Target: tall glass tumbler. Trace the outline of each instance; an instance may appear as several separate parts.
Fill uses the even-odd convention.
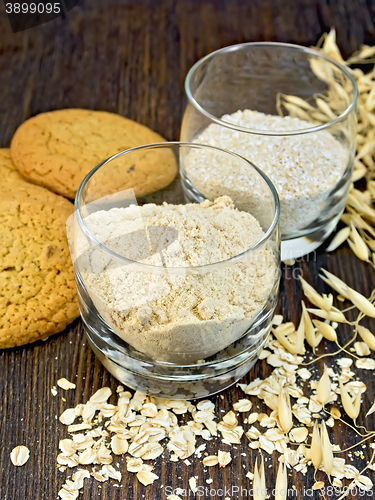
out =
[[[264,171],[276,187],[280,198],[281,258],[285,260],[300,257],[317,248],[334,229],[343,211],[350,184],[355,147],[357,116],[357,89],[355,80],[348,70],[334,60],[314,50],[290,44],[265,42],[261,43],[246,43],[223,48],[206,56],[193,66],[186,77],[185,86],[187,101],[182,123],[181,140],[211,145],[235,152],[256,164]],[[248,183],[241,172],[228,172],[221,164],[208,168],[202,164],[186,164],[185,169],[184,189],[187,199],[194,200],[197,192],[209,199],[229,193],[240,210],[248,210],[246,195]]]

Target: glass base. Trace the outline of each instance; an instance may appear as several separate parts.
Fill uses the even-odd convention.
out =
[[[330,235],[335,229],[339,221],[342,214],[342,211],[334,217],[328,224],[302,237],[283,240],[281,242],[281,261],[284,262],[290,260],[297,259],[306,255],[317,249]]]
[[[277,302],[278,281],[266,305],[256,318],[248,330],[236,341],[210,358],[194,364],[184,365],[154,360],[133,348],[121,339],[100,316],[87,292],[79,272],[76,277],[81,316],[88,341],[95,354],[105,367],[112,375],[129,388],[140,391],[148,395],[158,397],[165,397],[169,399],[192,399],[203,398],[224,390],[242,378],[251,368],[255,363],[267,340],[271,328]]]
[[[118,380],[127,387],[131,389],[140,391],[150,396],[172,399],[194,399],[205,398],[221,391],[229,387],[245,376],[255,363],[257,359],[257,355],[249,355],[247,359],[241,366],[237,366],[233,369],[229,369],[223,373],[217,374],[215,370],[200,380],[199,378],[178,376],[173,379],[171,376],[161,377],[151,371],[147,374],[134,372],[128,367],[119,363],[108,357],[106,352],[98,347],[89,333],[86,329],[86,334],[90,345],[93,351],[106,369]]]

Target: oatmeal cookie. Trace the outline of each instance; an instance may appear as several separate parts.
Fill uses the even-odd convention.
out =
[[[71,260],[67,241],[65,224],[68,217],[73,211],[73,206],[68,200],[41,187],[25,182],[13,168],[8,151],[3,149],[0,153],[0,237],[1,244],[0,263],[0,348],[8,348],[46,338],[50,335],[61,331],[79,315],[74,269]]]
[[[27,181],[19,172],[15,167],[12,161],[11,157],[10,148],[0,148],[0,190],[6,189],[7,191],[10,187],[8,186],[10,182],[19,181]]]
[[[29,180],[69,198],[73,198],[83,178],[98,164],[109,157],[121,151],[145,144],[166,141],[163,137],[141,124],[112,113],[79,109],[64,109],[40,114],[29,119],[20,126],[13,137],[11,145],[11,153],[13,161],[18,170]],[[136,164],[118,166],[117,170],[111,170],[112,182],[123,189],[133,188],[137,196],[146,195],[165,187],[173,181],[177,171],[176,161],[170,151],[162,150],[160,160],[151,162],[140,155],[139,160]],[[103,193],[108,193],[103,186]]]

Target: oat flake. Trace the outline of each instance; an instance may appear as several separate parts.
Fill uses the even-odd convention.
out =
[[[21,466],[25,464],[28,460],[30,456],[30,454],[29,449],[25,446],[21,445],[16,447],[11,451],[10,458],[14,466]]]
[[[69,382],[66,378],[62,378],[57,381],[57,385],[61,388],[65,390],[75,389],[76,388],[76,384]]]

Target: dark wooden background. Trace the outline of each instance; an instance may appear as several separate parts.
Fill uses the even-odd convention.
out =
[[[178,140],[184,98],[183,87],[184,77],[193,63],[206,54],[220,47],[244,41],[274,40],[308,45],[315,44],[322,33],[336,26],[340,48],[347,57],[364,42],[372,44],[374,39],[375,0],[132,0],[85,0],[64,18],[13,35],[2,2],[0,8],[0,146],[8,146],[15,130],[22,121],[40,112],[69,107],[79,107],[116,112],[147,125],[171,140]],[[108,384],[114,389],[117,383],[102,367],[87,346],[80,321],[78,319],[64,332],[46,341],[0,353],[0,500],[54,500],[67,474],[57,471],[56,458],[59,439],[66,437],[66,430],[55,418],[66,408],[84,401],[98,388]],[[322,266],[345,278],[348,283],[368,295],[373,287],[374,273],[370,267],[357,261],[346,247],[328,256],[323,250],[284,270],[281,286],[280,310],[286,318],[297,322],[301,292],[295,273],[301,273],[321,291],[325,290],[317,275]],[[79,498],[85,500],[166,499],[161,484],[188,488],[188,477],[199,475],[198,484],[204,484],[209,475],[203,472],[201,460],[193,460],[190,467],[165,461],[154,470],[162,477],[154,485],[145,488],[123,467],[122,488],[114,488],[111,481],[100,486],[93,479]],[[244,437],[243,444],[232,451],[234,458],[229,468],[209,468],[214,487],[235,485],[250,488],[244,473],[253,469],[256,454],[250,450]],[[18,444],[29,446],[32,456],[25,466],[17,468],[10,463],[9,452]],[[66,403],[51,394],[50,389],[61,376],[77,383],[77,390],[65,392]],[[227,410],[241,394],[235,387],[224,393],[224,399],[213,397],[219,409]],[[311,487],[314,480],[310,471],[306,477],[293,473],[289,479],[303,497],[303,487]],[[332,440],[344,447],[355,442],[338,426],[332,434]],[[368,399],[364,403],[366,412],[374,397],[371,372],[362,371],[361,375],[368,385]],[[276,454],[267,464],[267,484],[272,488],[277,465]],[[245,379],[269,374],[266,364],[258,363]],[[353,456],[352,463],[361,469],[365,462]],[[207,451],[216,452],[217,444],[212,440]],[[364,451],[367,458],[370,454],[367,447]]]

